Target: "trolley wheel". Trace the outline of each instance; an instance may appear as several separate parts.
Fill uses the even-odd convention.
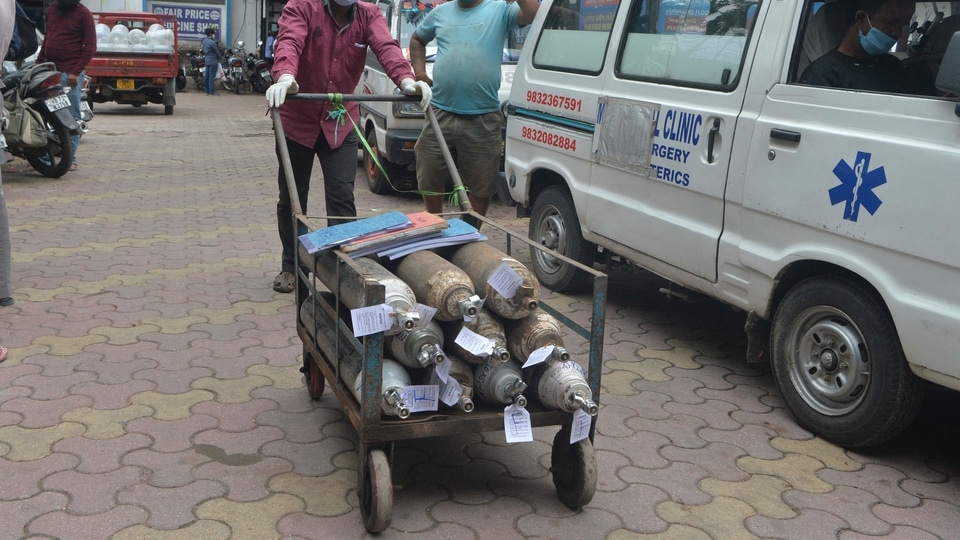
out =
[[[597,481],[597,470],[593,444],[588,438],[571,445],[570,441],[570,425],[565,425],[555,435],[552,448],[551,465],[552,476],[556,490],[560,499],[568,508],[576,510],[589,503],[592,499],[595,493]]]
[[[361,513],[366,530],[371,533],[378,533],[386,529],[390,524],[392,516],[393,496],[393,490],[390,466],[384,450],[375,449],[370,451],[367,458],[367,473],[360,491]]]
[[[325,379],[318,365],[312,359],[308,361],[307,387],[310,398],[315,401],[320,400],[325,388]]]

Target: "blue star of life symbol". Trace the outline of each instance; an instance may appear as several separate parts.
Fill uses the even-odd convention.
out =
[[[829,190],[831,205],[845,203],[843,218],[854,222],[858,220],[859,210],[862,206],[873,216],[882,203],[879,197],[874,193],[873,189],[886,183],[884,167],[880,166],[870,171],[869,167],[872,154],[866,152],[858,151],[853,167],[842,158],[832,170],[841,183]]]

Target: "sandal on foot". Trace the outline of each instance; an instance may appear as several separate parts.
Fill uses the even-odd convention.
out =
[[[293,273],[284,271],[277,275],[273,283],[273,289],[278,292],[285,293],[293,292],[294,288],[295,280]]]
[[[0,362],[2,362],[7,359],[8,355],[8,349],[4,346],[0,345]]]

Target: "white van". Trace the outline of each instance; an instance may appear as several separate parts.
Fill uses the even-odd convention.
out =
[[[369,189],[376,194],[390,194],[394,189],[416,189],[416,178],[412,175],[414,158],[414,146],[424,123],[424,112],[417,101],[397,102],[371,102],[360,102],[361,128],[367,141],[389,178],[385,178],[381,170],[368,152],[364,152],[365,158],[364,166]],[[412,35],[428,12],[435,6],[449,0],[378,0],[377,4],[386,18],[392,34],[399,42],[409,60],[409,44]],[[366,65],[356,92],[360,94],[372,94],[387,95],[400,92],[385,72],[372,51],[368,51]],[[526,27],[510,32],[504,44],[500,93],[501,101],[505,104],[509,95],[515,66],[527,32]],[[427,45],[426,72],[432,77],[433,60],[437,52],[436,42]]]
[[[505,172],[520,215],[529,216],[529,238],[587,265],[614,254],[684,287],[721,300],[748,313],[749,360],[768,361],[788,407],[803,427],[843,446],[875,445],[901,433],[918,413],[924,379],[960,390],[960,243],[954,206],[960,199],[960,121],[956,98],[846,90],[798,84],[801,69],[839,43],[845,20],[826,26],[815,21],[822,4],[808,0],[622,0],[544,0],[517,66],[508,111]],[[953,69],[953,86],[959,82],[960,54],[943,53],[959,16],[941,12],[902,42],[896,54],[920,87],[931,88],[938,71]],[[536,254],[532,266],[545,285],[560,291],[577,288],[584,280],[565,260]],[[814,34],[832,45],[810,54]]]

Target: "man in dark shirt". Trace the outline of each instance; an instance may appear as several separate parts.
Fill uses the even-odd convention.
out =
[[[71,89],[67,92],[71,102],[70,110],[76,120],[80,121],[80,91],[85,76],[84,70],[96,52],[96,36],[94,19],[89,9],[79,3],[79,0],[59,0],[50,4],[47,11],[46,35],[39,52],[37,62],[54,62],[63,76],[63,84]],[[76,156],[80,136],[75,134],[72,138],[73,156],[73,164],[70,170],[76,170]]]
[[[910,23],[915,6],[913,0],[850,0],[846,6],[848,27],[839,46],[813,62],[805,70],[799,79],[799,83],[837,88],[908,94],[926,93],[895,56],[888,53]]]

